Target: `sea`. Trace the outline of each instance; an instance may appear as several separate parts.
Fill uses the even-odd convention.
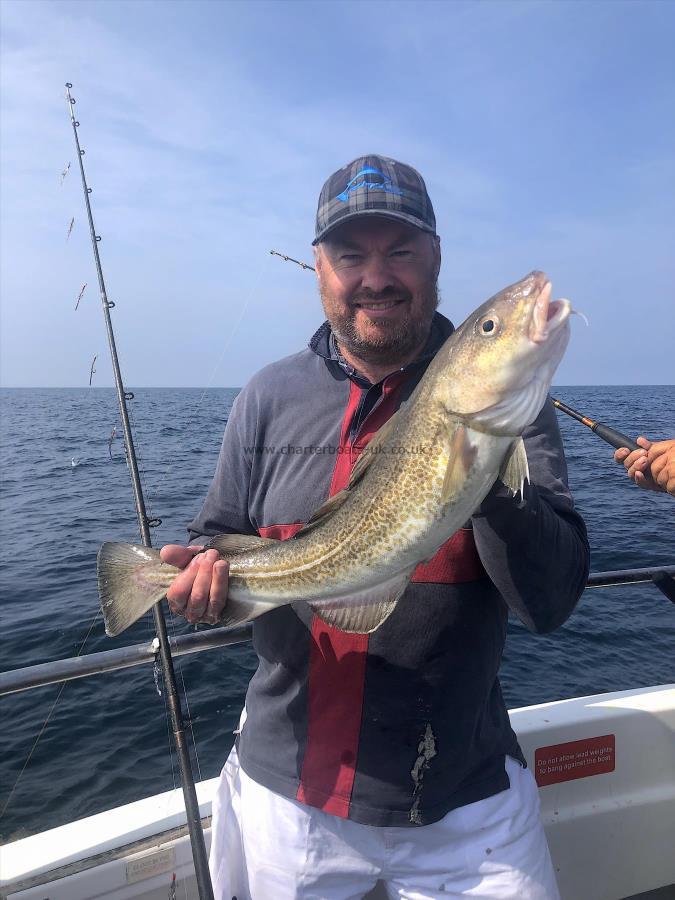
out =
[[[152,640],[153,632],[150,615],[115,640],[106,638],[98,605],[95,562],[98,548],[105,540],[138,541],[137,523],[114,389],[3,389],[0,393],[0,667],[2,671]],[[176,787],[180,783],[161,681],[149,665],[0,697],[0,841],[5,842]],[[651,584],[587,590],[569,620],[553,634],[534,635],[512,619],[500,676],[509,708],[578,696],[675,682],[675,606]],[[186,526],[199,507],[213,473],[225,423],[238,389],[132,389],[135,398],[129,404],[149,515],[162,519],[152,534],[154,546],[186,540]],[[574,498],[589,527],[593,571],[675,564],[675,497],[638,490],[612,458],[612,449],[584,426],[559,413]],[[257,662],[249,643],[177,658],[177,677],[194,746],[193,759],[197,778],[217,776],[231,746],[246,688]],[[675,435],[675,386],[557,386],[553,393],[567,404],[630,435],[657,439]],[[170,634],[195,630],[181,619],[169,617]],[[118,433],[109,446],[113,425]]]

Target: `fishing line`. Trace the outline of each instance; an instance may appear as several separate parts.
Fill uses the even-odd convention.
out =
[[[212,369],[211,374],[197,402],[191,409],[188,420],[183,429],[184,434],[188,433],[202,405],[208,391],[213,383],[224,358],[226,352],[244,317],[268,270],[270,261],[268,256],[247,293],[245,301],[241,307],[237,318],[229,331],[218,358]],[[186,706],[187,718],[192,738],[196,764],[200,780],[202,780],[202,775],[197,741],[190,709],[188,691],[184,676],[181,662],[177,660],[176,665],[181,681]],[[158,494],[161,487],[175,467],[175,463],[171,462],[166,467],[159,479],[150,490],[146,492],[146,496],[151,497]],[[173,637],[177,635],[176,618],[170,611],[169,621]],[[144,470],[141,470],[145,488],[146,481]]]
[[[137,448],[136,455],[139,462],[139,472],[144,494],[147,499],[147,504],[150,514],[150,520],[156,523],[161,523],[161,519],[154,518],[152,507],[152,495],[147,490],[147,481],[142,452]],[[134,417],[133,408],[129,407],[129,416],[134,430],[137,434],[140,429]],[[140,442],[139,447],[143,444]],[[125,453],[127,452],[125,445]]]
[[[164,703],[166,730],[167,728],[167,742],[169,750],[173,790],[176,791],[178,787],[176,781],[176,771],[174,765],[174,756],[172,748],[173,742],[171,738],[170,721],[167,699],[165,691],[160,691]],[[177,825],[172,829],[173,835],[169,832],[167,843],[173,840],[178,840],[181,826]],[[187,900],[187,876],[182,876],[181,880],[185,894]],[[173,872],[173,895],[170,891],[169,896],[175,897],[175,884],[176,876]],[[161,667],[159,667],[159,677],[161,677]],[[167,798],[167,807],[170,802],[170,798]],[[185,693],[186,706],[187,706],[187,696]],[[200,770],[199,775],[200,781],[202,777]],[[188,706],[188,720],[190,715]],[[185,684],[182,689],[185,691]]]
[[[187,719],[192,737],[196,763],[200,782],[202,779],[202,775],[199,757],[199,753],[189,704],[188,692],[182,669],[182,661],[177,661],[176,667],[180,676],[186,703]],[[176,624],[176,618],[172,613],[170,617],[170,622],[172,631],[172,635],[175,639],[177,633]]]
[[[247,293],[245,301],[233,326],[229,331],[219,357],[214,366],[210,377],[198,401],[192,408],[187,422],[182,431],[187,433],[195,418],[203,402],[207,392],[211,388],[226,352],[250,304],[252,297],[258,289],[269,266],[269,259],[266,259],[265,265],[261,267],[258,276]],[[175,467],[175,462],[170,462],[155,485],[154,490],[156,494]]]
[[[38,734],[9,794],[4,806],[0,812],[0,820],[2,819],[9,805],[23,775],[33,755],[55,709],[68,682],[64,681],[61,686],[57,695]],[[76,658],[81,655],[89,637],[101,613],[100,608],[96,613],[77,653]]]
[[[632,450],[642,449],[633,439],[612,428],[585,416],[554,397],[550,397],[554,406],[572,418],[588,427],[596,434],[616,449],[626,447]],[[276,250],[270,250],[270,255],[278,257],[285,261],[294,263],[304,270],[316,271],[314,267],[302,261],[293,258]],[[589,321],[586,315],[579,310],[571,309],[571,314],[579,316],[588,327]]]
[[[198,748],[195,736],[190,709],[188,691],[184,677],[181,662],[177,659],[175,663],[175,668],[179,675],[184,695],[187,715],[187,720],[192,738],[199,780],[202,781],[202,775]],[[170,716],[165,692],[159,690],[158,675],[161,675],[161,666],[159,673],[155,666],[155,683],[163,698],[169,745],[173,785],[176,789],[176,782],[173,755],[171,751],[170,722]],[[143,456],[140,450],[142,440],[137,442],[137,455],[139,462],[139,471],[144,492],[147,499],[147,503],[151,518],[153,517],[152,504],[152,491],[147,491],[147,479]],[[175,615],[170,611],[169,622],[174,639],[177,633]],[[133,409],[129,409],[129,414],[134,431],[138,434],[140,429],[134,418]]]
[[[172,655],[165,617],[161,604],[157,603],[152,609],[167,698],[172,719],[173,733],[180,769],[188,828],[195,867],[195,873],[200,900],[214,900],[198,801],[191,766],[188,743],[183,726],[181,704],[172,663]],[[92,246],[97,273],[103,313],[123,429],[141,539],[144,546],[151,547],[150,528],[159,523],[148,518],[143,490],[136,457],[127,404],[135,395],[125,389],[119,363],[110,311],[116,304],[108,300],[98,246],[101,237],[96,231],[89,196],[92,190],[87,182],[83,161],[85,151],[81,147],[78,134],[79,124],[74,115],[75,98],[70,93],[72,85],[69,81],[66,85],[66,96],[76,149]]]
[[[188,691],[182,669],[181,661],[175,660],[175,668],[179,675],[184,695],[187,715],[187,720],[192,738],[199,780],[202,781],[202,775],[198,749],[190,709]],[[137,457],[139,461],[139,471],[143,488],[151,518],[153,517],[152,504],[152,491],[147,489],[147,480],[143,457],[140,451],[142,440],[137,445]],[[170,735],[169,716],[165,692],[160,692],[163,698],[165,710],[165,716],[169,738],[169,743],[171,747]],[[174,639],[177,633],[175,615],[170,611],[169,621]],[[134,431],[138,434],[140,429],[134,418],[133,410],[129,409],[129,415]],[[176,786],[173,762],[173,755],[171,755],[171,764],[174,790]],[[157,673],[155,670],[155,683],[158,687]]]

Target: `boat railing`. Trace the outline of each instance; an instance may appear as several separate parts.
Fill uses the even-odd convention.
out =
[[[107,672],[120,670],[146,664],[154,664],[159,650],[158,639],[152,641],[110,650],[42,663],[0,673],[0,696]],[[651,584],[657,588],[675,604],[675,565],[616,570],[591,573],[587,582],[587,588],[633,585],[642,583]],[[170,638],[171,651],[175,657],[249,641],[252,635],[251,623],[231,628],[216,628]]]

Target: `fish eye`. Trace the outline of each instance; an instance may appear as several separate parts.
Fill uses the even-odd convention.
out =
[[[488,314],[480,319],[477,324],[477,330],[482,336],[489,337],[494,337],[500,330],[500,320],[495,314]]]

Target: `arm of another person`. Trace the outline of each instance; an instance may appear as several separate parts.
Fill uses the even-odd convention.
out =
[[[590,565],[590,553],[584,521],[575,509],[568,485],[566,463],[555,411],[548,398],[537,419],[523,433],[531,481],[525,485],[524,498],[516,497],[498,480],[473,518],[476,545],[485,569],[511,609],[532,632],[545,633],[558,627],[569,617],[585,587]]]
[[[614,455],[614,459],[625,466],[628,476],[642,489],[669,493],[675,497],[675,439],[660,441],[652,441],[641,435],[636,441],[642,449],[631,451],[627,448],[619,448]]]
[[[190,546],[167,545],[160,550],[162,560],[185,570],[175,580],[167,593],[167,599],[173,612],[184,616],[188,621],[215,624],[219,619],[227,599],[229,566],[214,549],[201,553],[205,542],[202,538],[224,533],[256,534],[248,514],[248,496],[251,471],[251,448],[255,446],[257,416],[255,398],[251,390],[245,387],[235,400],[227,422],[215,473],[200,512],[189,527]]]

